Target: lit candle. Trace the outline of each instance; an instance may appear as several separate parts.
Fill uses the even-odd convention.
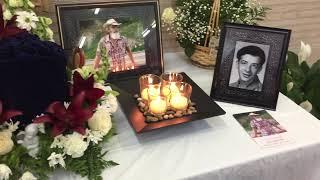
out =
[[[147,101],[148,99],[148,88],[146,88],[142,90],[141,95],[142,99]]]
[[[142,90],[141,95],[142,99],[147,101],[149,99],[149,95],[153,97],[159,96],[160,94],[159,90],[156,89],[158,88],[152,87],[148,87],[150,88],[146,88]]]
[[[183,110],[187,109],[188,105],[188,98],[185,97],[180,94],[175,94],[175,95],[171,97],[170,103],[171,107],[177,110]]]
[[[167,109],[167,105],[166,101],[162,99],[159,97],[155,99],[150,102],[149,106],[151,113],[156,114],[161,114],[165,113]]]

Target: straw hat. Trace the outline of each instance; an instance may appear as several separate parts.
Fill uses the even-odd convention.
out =
[[[110,25],[119,26],[122,24],[120,23],[119,23],[114,19],[110,19],[105,22],[107,23],[104,23],[103,27],[106,28],[110,26]]]

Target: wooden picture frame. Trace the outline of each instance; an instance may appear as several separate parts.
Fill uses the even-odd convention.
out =
[[[225,23],[221,32],[219,49],[217,57],[217,62],[212,83],[211,96],[215,100],[251,106],[274,110],[276,109],[277,102],[279,91],[282,72],[282,68],[285,62],[291,33],[291,30],[249,25],[243,25],[231,23]]]

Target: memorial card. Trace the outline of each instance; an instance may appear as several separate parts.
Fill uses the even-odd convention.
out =
[[[262,147],[265,148],[270,148],[292,143],[293,141],[289,136],[287,130],[266,111],[262,110],[263,111],[259,111],[237,114],[232,115],[235,117],[235,118],[246,131],[254,141]]]

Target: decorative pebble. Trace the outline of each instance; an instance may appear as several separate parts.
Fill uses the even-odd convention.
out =
[[[174,115],[172,114],[170,114],[168,115],[170,119],[174,118]]]
[[[196,108],[192,106],[188,108],[191,110],[195,110]]]
[[[164,119],[169,119],[169,115],[164,115]]]
[[[141,102],[137,105],[140,106],[142,108],[144,108],[146,106],[145,103]]]
[[[143,101],[143,99],[141,98],[137,98],[138,101]]]
[[[140,95],[136,94],[135,93],[134,98],[138,99],[136,98],[139,98],[139,96]]]
[[[192,103],[191,101],[190,106],[195,106],[197,104],[193,102]]]

